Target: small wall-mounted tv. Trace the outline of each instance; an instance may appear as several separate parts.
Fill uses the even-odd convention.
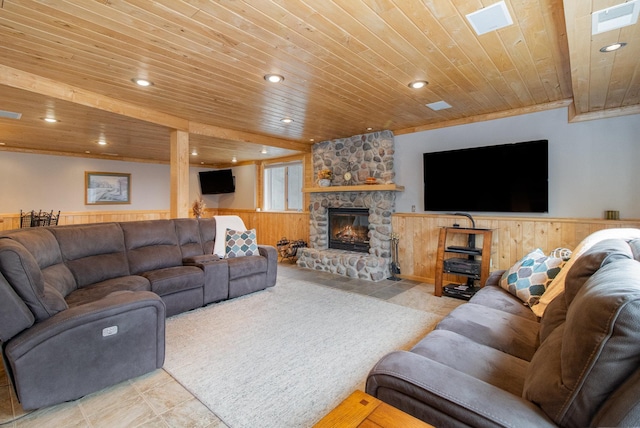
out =
[[[201,191],[202,194],[212,194],[235,193],[235,184],[231,169],[221,170],[203,171],[199,172],[199,176]]]
[[[423,153],[424,183],[424,211],[510,212],[525,213],[548,213],[548,140],[525,142],[456,150]]]

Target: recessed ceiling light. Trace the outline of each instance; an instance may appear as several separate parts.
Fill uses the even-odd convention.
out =
[[[429,103],[431,104],[426,104],[426,106],[435,111],[451,108],[452,106],[446,102],[444,101],[437,101],[439,102]]]
[[[284,123],[288,123],[286,124],[294,122],[294,120],[290,118],[284,118],[280,120]]]
[[[231,162],[233,163],[237,163],[237,159],[236,156],[233,156]]]
[[[314,138],[310,138],[309,140],[310,142],[314,142],[316,140]]]
[[[0,146],[5,146],[6,144],[7,143],[1,142],[0,141]]]
[[[373,130],[373,128],[371,127],[367,127],[366,130],[369,131]]]
[[[107,142],[104,140],[99,140],[98,143],[100,145],[107,145]]]
[[[140,78],[133,78],[132,81],[138,85],[144,87],[148,87],[153,85],[153,82],[150,81],[146,79]]]
[[[267,154],[268,152],[266,148],[264,148],[261,150],[261,154]]]
[[[600,48],[600,52],[606,53],[608,52],[612,52],[620,49],[627,45],[627,43],[621,42],[620,43],[616,43]]]
[[[198,154],[197,150],[194,148],[191,153],[192,156],[197,156]]]
[[[58,122],[58,120],[54,118],[50,117],[45,117],[41,119],[44,120],[46,122],[50,123],[54,123]]]
[[[427,81],[421,80],[417,80],[419,81],[414,81],[408,84],[409,87],[413,89],[419,89],[425,87],[428,83]]]
[[[86,154],[90,154],[91,152],[88,150],[85,151]]]
[[[280,75],[276,74],[266,74],[264,77],[264,79],[272,83],[278,83],[284,81],[284,77]]]

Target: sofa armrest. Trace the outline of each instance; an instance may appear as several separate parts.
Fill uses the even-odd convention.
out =
[[[405,351],[396,351],[385,356],[376,364],[369,374],[366,384],[366,392],[397,408],[436,426],[449,426],[465,424],[470,426],[489,427],[520,427],[524,426],[551,427],[556,426],[539,407],[524,399],[457,370],[417,354]]]
[[[25,409],[33,409],[75,399],[128,379],[144,374],[161,367],[164,363],[165,307],[161,299],[154,293],[146,291],[123,291],[113,293],[100,300],[67,309],[35,325],[16,336],[5,346],[5,358],[9,364],[14,385],[19,399]]]
[[[277,268],[278,254],[276,248],[272,246],[262,245],[258,245],[259,254],[262,256],[267,258],[267,266],[266,287],[270,287],[275,285],[276,281],[277,273]]]
[[[204,304],[206,305],[214,302],[229,299],[229,268],[227,260],[219,258],[217,255],[210,255],[214,258],[206,259],[183,260],[184,264],[198,267],[204,271]]]
[[[484,285],[487,286],[491,286],[491,285],[495,286],[499,286],[499,282],[502,276],[506,270],[499,270],[491,272]]]

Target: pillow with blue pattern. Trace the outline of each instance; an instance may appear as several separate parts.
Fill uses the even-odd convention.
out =
[[[541,295],[546,291],[546,288],[557,275],[566,262],[566,261],[559,257],[547,256],[539,247],[525,256],[503,274],[500,280],[500,286],[504,289],[524,302],[527,306],[532,306],[538,303]]]
[[[230,258],[248,256],[259,255],[255,229],[251,229],[246,231],[239,231],[228,229],[226,229],[225,242],[225,258]]]

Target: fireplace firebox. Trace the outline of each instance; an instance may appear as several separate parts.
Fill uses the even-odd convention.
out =
[[[351,208],[329,208],[328,213],[328,218],[329,224],[328,231],[328,235],[329,248],[369,253],[369,209]]]

